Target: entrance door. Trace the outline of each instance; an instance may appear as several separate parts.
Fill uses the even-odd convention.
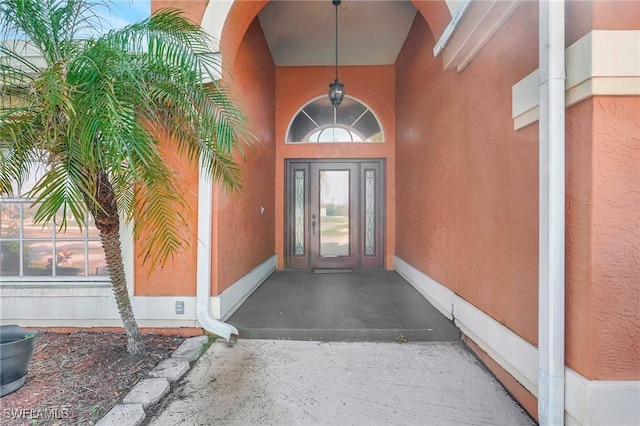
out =
[[[287,166],[287,267],[295,268],[383,268],[382,227],[382,193],[382,161],[299,161],[289,160]]]

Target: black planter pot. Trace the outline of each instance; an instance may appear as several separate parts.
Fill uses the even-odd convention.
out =
[[[39,331],[35,330],[26,330],[16,325],[4,325],[0,327],[0,397],[18,390],[25,382],[29,365],[34,352]]]

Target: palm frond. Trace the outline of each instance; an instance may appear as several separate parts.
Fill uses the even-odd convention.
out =
[[[34,223],[48,223],[53,222],[57,213],[62,212],[62,221],[58,224],[61,230],[66,230],[67,221],[69,214],[82,226],[86,224],[86,217],[84,205],[82,198],[83,194],[79,186],[77,181],[87,180],[78,169],[77,165],[73,165],[70,163],[55,163],[51,167],[36,184],[30,192],[25,195],[29,196],[34,195],[33,205],[38,205],[34,218]]]
[[[153,264],[166,262],[185,244],[182,230],[188,221],[180,179],[164,163],[159,147],[160,140],[171,139],[178,153],[187,157],[194,165],[201,164],[203,172],[230,190],[240,188],[240,167],[234,160],[236,153],[255,142],[246,118],[236,105],[231,89],[216,79],[220,65],[214,42],[200,27],[184,18],[179,10],[165,9],[138,23],[104,33],[96,8],[105,4],[86,0],[0,0],[1,35],[4,42],[10,37],[22,39],[24,43],[0,43],[0,139],[8,142],[0,153],[0,191],[11,191],[24,179],[32,163],[40,159],[46,166],[46,172],[29,193],[38,205],[35,219],[44,222],[53,220],[60,211],[84,224],[84,208],[100,214],[97,192],[101,182],[108,182],[117,202],[117,208],[127,221],[134,221],[134,230],[148,260]],[[39,62],[19,51],[19,47],[37,52],[43,59]]]
[[[27,177],[32,166],[38,162],[41,152],[36,149],[38,141],[33,128],[27,120],[8,120],[6,121],[0,121],[0,161],[0,194],[17,194],[22,184]]]
[[[142,255],[145,262],[149,262],[152,269],[158,265],[163,265],[188,244],[184,238],[187,221],[185,215],[185,202],[175,177],[171,176],[171,172],[165,169],[160,175],[155,169],[153,180],[147,179],[144,185],[137,186],[133,195],[133,207],[137,213],[134,223],[134,234],[138,240],[148,241],[142,248]]]

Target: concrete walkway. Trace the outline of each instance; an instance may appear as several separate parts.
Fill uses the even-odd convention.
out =
[[[149,424],[158,426],[179,425],[433,425],[531,425],[535,424],[494,378],[460,342],[381,343],[377,342],[327,342],[271,340],[240,340],[234,348],[215,342],[183,380],[162,403],[158,413],[150,418]]]

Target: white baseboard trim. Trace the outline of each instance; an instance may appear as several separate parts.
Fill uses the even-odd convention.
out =
[[[640,425],[640,381],[591,381],[587,379],[570,369],[566,368],[565,373],[565,410],[567,414],[565,422],[566,426],[591,425],[635,426]]]
[[[397,272],[401,275],[411,284],[448,318],[453,320],[455,324],[466,335],[525,387],[532,395],[537,395],[537,349],[532,345],[480,310],[433,279],[399,258],[395,256],[394,263]]]
[[[449,320],[453,320],[452,314],[453,310],[454,300],[457,296],[451,291],[428,276],[396,256],[394,256],[394,269],[406,280]]]
[[[220,294],[211,298],[212,314],[215,318],[223,321],[230,317],[251,294],[276,270],[277,260],[277,255],[273,255],[229,287]]]
[[[402,276],[431,303],[447,317],[453,320],[456,326],[529,391],[532,395],[537,396],[538,353],[537,348],[435,280],[396,256],[394,260],[395,269]],[[590,381],[571,369],[565,368],[565,399],[566,425],[640,425],[640,381]]]

